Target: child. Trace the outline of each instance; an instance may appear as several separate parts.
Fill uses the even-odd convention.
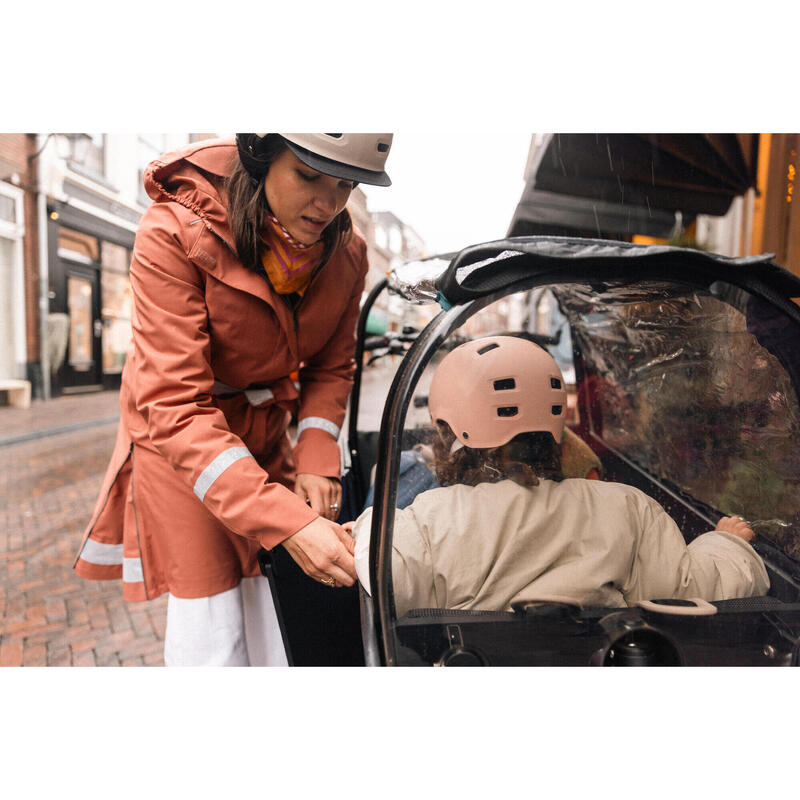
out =
[[[754,536],[752,529],[740,518],[722,517],[714,531],[701,535],[688,546],[674,521],[656,501],[637,489],[620,483],[562,478],[560,446],[567,404],[562,375],[554,359],[537,345],[522,338],[499,336],[472,341],[456,348],[441,361],[430,386],[429,411],[440,436],[434,446],[436,475],[441,487],[420,493],[408,508],[396,510],[392,546],[393,591],[399,617],[412,608],[510,610],[514,601],[559,600],[580,604],[620,607],[646,599],[701,598],[708,601],[765,594],[770,584],[763,561],[748,543]],[[362,583],[369,592],[368,556],[372,509],[368,509],[354,522],[344,526],[354,534],[356,570]]]

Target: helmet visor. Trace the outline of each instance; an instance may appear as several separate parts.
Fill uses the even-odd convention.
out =
[[[300,160],[309,167],[321,173],[337,178],[370,185],[383,186],[391,186],[391,180],[385,171],[373,171],[342,163],[316,154],[284,138],[287,146],[294,154]]]

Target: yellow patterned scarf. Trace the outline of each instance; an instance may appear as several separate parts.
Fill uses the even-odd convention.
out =
[[[309,284],[315,269],[321,260],[324,245],[322,240],[308,246],[295,240],[273,215],[268,215],[261,239],[266,243],[262,256],[262,263],[272,285],[278,294],[289,294],[296,293],[302,296]]]

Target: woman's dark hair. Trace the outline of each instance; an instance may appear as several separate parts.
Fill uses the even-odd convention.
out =
[[[451,449],[456,437],[447,423],[439,420],[437,424],[438,435],[433,441],[434,459],[434,468],[439,484],[444,485],[463,484],[473,486],[483,483],[492,483],[510,479],[523,486],[536,486],[539,477],[559,481],[563,479],[561,465],[560,446],[549,432],[530,432],[519,434],[506,444],[495,448],[473,448],[463,447],[453,453]]]
[[[270,166],[286,147],[285,140],[278,134],[267,134],[261,138],[255,134],[237,134],[236,138],[239,157],[236,161],[233,171],[226,183],[229,222],[239,260],[248,269],[258,271],[261,264],[262,249],[266,246],[260,236],[266,214],[272,213],[267,201],[263,185]],[[321,238],[324,244],[321,264],[325,263],[337,248],[348,241],[352,231],[352,223],[348,210],[344,209],[323,232]]]

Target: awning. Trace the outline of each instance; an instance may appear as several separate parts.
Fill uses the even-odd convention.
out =
[[[614,203],[533,189],[525,192],[516,210],[509,236],[548,235],[580,235],[601,238],[628,238],[636,234],[662,238],[668,238],[675,225],[675,214],[659,209],[623,203]]]
[[[659,236],[668,235],[675,213],[680,212],[685,224],[698,214],[725,215],[734,197],[744,194],[756,181],[758,134],[550,134],[540,146],[530,167],[525,189],[508,235],[556,231],[552,226],[589,231],[591,235],[626,234],[630,220],[637,221],[635,233]],[[585,225],[589,213],[600,218],[600,224]]]

